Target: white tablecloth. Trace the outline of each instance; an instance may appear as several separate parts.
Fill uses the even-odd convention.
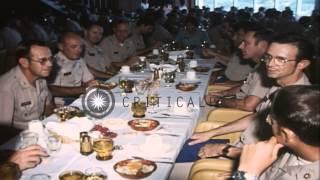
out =
[[[42,163],[36,167],[32,169],[24,171],[22,178],[27,180],[32,175],[38,173],[47,173],[54,179],[58,179],[59,174],[63,171],[68,170],[80,170],[84,172],[86,168],[99,166],[104,169],[108,175],[108,179],[114,180],[123,179],[113,169],[113,165],[118,162],[125,159],[135,157],[140,157],[155,161],[158,167],[156,171],[150,176],[145,179],[159,180],[168,178],[172,167],[178,154],[186,139],[191,136],[194,127],[201,112],[201,108],[209,79],[210,72],[206,73],[198,73],[197,76],[200,80],[198,88],[190,92],[184,92],[176,89],[174,85],[170,87],[165,87],[162,82],[159,90],[160,102],[160,106],[150,109],[158,113],[147,113],[145,118],[157,119],[160,123],[160,127],[150,132],[141,133],[133,130],[127,125],[119,127],[114,126],[115,130],[110,124],[110,129],[119,135],[114,140],[114,144],[123,146],[123,150],[117,150],[113,151],[113,159],[106,161],[97,161],[94,153],[88,156],[82,156],[79,152],[79,143],[69,144],[63,144],[61,151],[52,157],[44,159]],[[98,122],[118,119],[126,124],[126,122],[133,119],[130,107],[123,107],[123,102],[130,104],[135,93],[131,93],[126,96],[122,96],[121,91],[118,87],[113,90],[116,101],[115,107],[111,114],[101,120],[94,120]],[[143,148],[147,139],[154,136],[161,137],[162,143],[166,144],[167,149],[160,153],[144,152]],[[192,102],[191,108],[185,113],[173,108],[177,102],[177,99],[179,104],[183,101]],[[142,79],[150,77],[151,73],[138,74],[128,75],[128,79]],[[10,140],[1,148],[16,148],[19,146],[14,144],[15,139]],[[199,65],[213,66],[215,61],[202,60],[197,61]],[[52,121],[57,121],[56,115],[52,115],[45,120],[45,123]],[[81,107],[81,98],[72,103],[72,105]],[[177,74],[177,84],[181,78],[186,77],[184,73]],[[115,76],[108,81],[118,82],[119,77]],[[168,97],[170,97],[171,107],[168,107]],[[173,116],[166,117],[162,114],[169,114]],[[182,117],[181,115],[186,115],[189,117]],[[126,97],[125,101],[122,100]]]

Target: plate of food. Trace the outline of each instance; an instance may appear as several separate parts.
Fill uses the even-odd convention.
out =
[[[150,131],[154,129],[160,125],[159,121],[151,119],[133,119],[135,120],[130,120],[128,123],[129,126],[133,129],[137,131]]]
[[[59,120],[64,121],[72,118],[76,116],[79,117],[84,117],[85,115],[86,114],[77,107],[75,106],[63,106],[61,107],[56,108],[52,111],[61,119]]]
[[[104,83],[99,83],[98,87],[101,88],[105,89],[110,90],[114,88],[118,85],[116,82],[102,82]]]
[[[106,127],[102,125],[96,124],[90,131],[90,132],[94,132],[97,131],[103,136],[109,138],[113,138],[117,137],[117,133],[110,131],[109,128]]]
[[[80,171],[74,170],[69,170],[71,171],[66,171],[62,172],[59,176],[59,180],[84,180],[82,179],[86,176]]]
[[[181,83],[176,84],[176,89],[178,89],[182,91],[191,91],[195,90],[198,86],[198,84],[190,83],[183,83],[179,82]]]
[[[203,66],[198,66],[194,68],[193,69],[197,72],[207,72],[211,69],[209,67]]]
[[[142,159],[126,159],[128,160],[124,160],[117,163],[113,166],[114,170],[121,176],[125,178],[132,179],[141,179],[147,177],[153,173],[157,168],[157,165],[153,161]]]

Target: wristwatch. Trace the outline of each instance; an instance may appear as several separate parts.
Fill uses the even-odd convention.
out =
[[[227,144],[222,150],[222,154],[223,156],[227,156],[228,152],[229,154],[229,149],[234,146],[231,146],[233,145]]]
[[[232,178],[234,180],[258,180],[258,177],[254,175],[248,173],[244,171],[235,171],[232,175],[231,179]]]
[[[223,102],[223,98],[220,98],[216,103],[217,108],[218,107],[221,107]]]

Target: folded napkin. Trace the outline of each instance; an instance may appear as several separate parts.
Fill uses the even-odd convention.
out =
[[[188,104],[188,103],[184,101],[178,102],[180,103],[173,105],[175,106],[172,106],[169,112],[169,114],[176,115],[192,115],[195,110],[195,108],[192,104]]]
[[[55,133],[61,136],[69,138],[73,140],[79,140],[79,136],[80,132],[85,131],[89,131],[93,128],[94,124],[93,122],[86,117],[75,117],[65,122],[48,122],[46,125],[46,129]]]
[[[108,128],[112,130],[117,130],[127,128],[128,124],[128,121],[124,119],[116,118],[107,118],[109,119],[104,119],[96,124],[101,124],[103,126]]]
[[[165,153],[167,153],[172,150],[172,146],[171,145],[164,142],[162,137],[160,135],[156,134],[148,135],[144,143],[139,146],[139,149],[147,155],[147,156],[156,157],[160,155],[160,156]]]
[[[154,64],[150,64],[149,66],[151,71],[155,71],[153,70],[161,68],[163,69],[163,71],[167,72],[171,72],[175,71],[178,67],[178,65],[166,64],[159,64],[161,65]]]
[[[177,56],[181,54],[185,55],[187,51],[188,50],[182,50],[178,51],[169,51],[169,56]]]

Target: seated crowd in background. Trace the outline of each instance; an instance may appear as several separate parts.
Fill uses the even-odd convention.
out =
[[[42,119],[52,113],[53,108],[69,104],[85,92],[87,88],[98,85],[100,80],[104,81],[116,74],[123,65],[133,65],[139,61],[139,56],[147,55],[154,49],[159,49],[165,44],[174,42],[179,49],[191,48],[197,53],[197,57],[217,60],[217,64],[225,68],[215,83],[229,84],[231,89],[217,93],[207,93],[205,100],[208,105],[240,109],[254,113],[236,121],[203,133],[193,134],[191,145],[206,141],[212,137],[232,132],[243,132],[238,143],[231,147],[228,156],[237,157],[243,152],[239,169],[258,176],[277,158],[270,159],[261,169],[252,171],[252,163],[248,152],[265,146],[277,149],[283,145],[287,146],[297,153],[298,157],[311,162],[318,161],[320,157],[314,157],[303,151],[310,146],[312,150],[319,150],[318,144],[308,140],[316,134],[306,138],[302,135],[310,129],[301,132],[289,126],[289,115],[301,111],[297,104],[289,104],[287,95],[298,101],[314,96],[319,100],[319,91],[308,86],[286,87],[293,85],[308,85],[319,82],[317,75],[319,60],[319,14],[314,13],[311,17],[301,17],[298,21],[286,11],[281,12],[274,9],[266,9],[260,8],[258,13],[253,13],[251,8],[239,9],[234,7],[228,12],[218,9],[212,12],[198,8],[186,9],[184,5],[180,7],[164,6],[159,8],[148,4],[143,4],[143,8],[130,18],[123,13],[109,11],[105,14],[99,15],[87,11],[71,12],[67,16],[59,14],[43,13],[34,16],[16,13],[0,15],[0,48],[1,52],[0,81],[0,125],[21,129],[25,129],[29,120]],[[40,157],[47,155],[40,146],[33,146],[14,152],[9,158],[9,162],[18,165],[20,170],[31,168],[40,162]],[[269,141],[250,146],[244,144],[256,143],[259,139],[253,133],[257,128],[258,116],[270,107],[270,98],[277,89],[282,89],[277,95],[271,107],[271,124],[275,138],[268,134]],[[227,145],[215,144],[206,144],[198,153],[201,158],[220,155]],[[278,136],[280,128],[300,138],[293,139],[295,144],[285,143],[286,139]],[[275,109],[282,103],[289,106],[285,115]],[[296,89],[304,89],[311,94],[304,94]],[[315,104],[307,102],[306,106],[312,109]],[[303,118],[297,117],[297,127]],[[315,133],[314,128],[318,130],[317,126],[309,128]],[[320,121],[313,117],[309,121]],[[297,144],[302,145],[302,149],[297,148]],[[304,97],[299,98],[295,93]],[[302,125],[308,127],[308,123]]]

